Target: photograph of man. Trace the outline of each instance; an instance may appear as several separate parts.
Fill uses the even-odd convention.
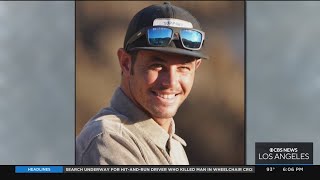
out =
[[[140,9],[131,19],[123,36],[122,47],[118,48],[116,52],[118,62],[120,82],[114,89],[108,106],[104,106],[89,118],[90,120],[83,124],[76,137],[76,165],[191,165],[186,148],[188,143],[176,130],[177,124],[174,118],[181,106],[188,98],[192,90],[199,67],[206,61],[210,61],[210,57],[203,49],[206,45],[207,35],[198,18],[189,10],[169,2],[152,3]],[[241,157],[233,162],[241,162]],[[195,119],[199,124],[202,119]],[[240,153],[243,146],[238,146]],[[240,134],[244,132],[242,127]]]

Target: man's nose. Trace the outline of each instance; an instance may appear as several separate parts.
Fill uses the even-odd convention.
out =
[[[162,72],[162,76],[161,81],[162,85],[168,88],[175,87],[175,86],[178,82],[178,75],[175,69],[173,68],[171,68],[166,71]]]

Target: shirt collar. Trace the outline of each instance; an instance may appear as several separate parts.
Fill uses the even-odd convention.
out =
[[[125,94],[121,89],[122,88],[117,88],[111,100],[111,107],[113,108],[121,114],[125,115],[129,119],[129,123],[131,123],[142,131],[146,137],[147,138],[154,142],[157,146],[164,150],[166,149],[166,145],[169,138],[171,136],[175,133],[175,127],[173,118],[169,129],[169,134],[151,118],[145,113],[136,106]]]

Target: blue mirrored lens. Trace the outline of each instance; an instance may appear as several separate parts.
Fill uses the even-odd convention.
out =
[[[196,49],[201,47],[202,39],[202,34],[200,32],[192,30],[181,30],[180,33],[180,35],[183,45],[188,48],[192,48]]]
[[[167,46],[169,43],[171,39],[173,32],[172,30],[168,28],[156,27],[154,28],[152,28],[148,29],[147,34],[148,32],[148,38],[150,45],[155,46]]]

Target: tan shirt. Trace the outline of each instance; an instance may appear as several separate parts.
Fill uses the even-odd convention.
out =
[[[113,95],[111,102],[111,106],[103,109],[85,125],[83,129],[76,139],[76,164],[79,165],[190,165],[183,146],[186,146],[185,141],[175,134],[175,130],[174,121],[172,120],[169,134],[151,118],[147,116],[144,112],[137,108],[134,104],[123,92],[119,87]]]

